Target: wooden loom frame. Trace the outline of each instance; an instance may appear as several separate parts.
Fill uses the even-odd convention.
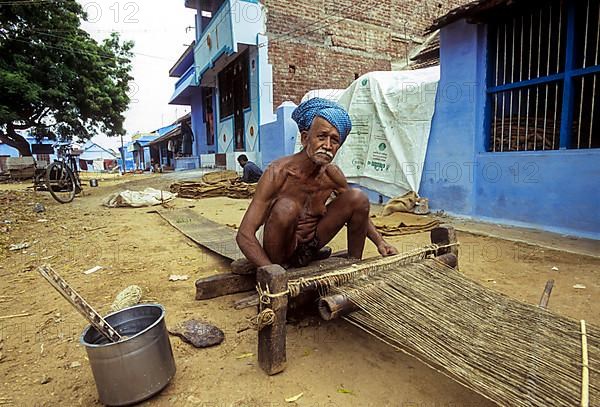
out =
[[[320,298],[316,284],[304,287],[294,298],[287,294],[289,281],[311,276],[318,276],[343,266],[354,265],[358,268],[367,266],[369,262],[373,262],[373,258],[357,261],[333,256],[304,268],[284,270],[280,265],[269,265],[257,269],[255,275],[252,267],[239,267],[239,261],[236,268],[246,274],[226,273],[196,280],[196,300],[203,300],[252,290],[258,287],[260,291],[269,293],[268,303],[262,303],[260,308],[270,310],[271,322],[258,328],[258,359],[260,367],[270,376],[282,372],[286,366],[286,325],[288,312],[306,307]],[[439,225],[430,232],[431,243],[440,247],[426,254],[430,257],[434,257],[451,267],[458,267],[458,251],[455,229],[448,225]],[[319,313],[323,319],[328,320],[343,316],[357,309],[343,298],[327,298],[319,302]]]

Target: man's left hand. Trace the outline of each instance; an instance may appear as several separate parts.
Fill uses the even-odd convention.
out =
[[[386,241],[382,241],[377,247],[379,253],[384,257],[395,255],[399,253],[397,249]]]

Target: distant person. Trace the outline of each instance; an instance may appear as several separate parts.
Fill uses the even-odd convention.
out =
[[[247,156],[245,154],[241,154],[237,159],[239,164],[243,168],[243,172],[242,181],[248,183],[254,183],[258,182],[263,173],[263,171],[254,163],[248,160]]]
[[[193,133],[190,127],[187,122],[181,122],[182,144],[182,150],[181,152],[183,156],[187,157],[192,155],[192,146],[194,139]]]

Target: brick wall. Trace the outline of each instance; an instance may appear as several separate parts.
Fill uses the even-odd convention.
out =
[[[366,0],[362,2],[347,0],[264,0],[267,17],[267,34],[269,38],[269,60],[273,67],[274,91],[274,108],[288,99],[298,104],[303,95],[311,89],[334,88],[346,88],[358,75],[377,70],[390,70],[393,62],[405,60],[408,52],[422,40],[423,32],[435,18],[444,14],[452,8],[468,2],[464,0],[435,1],[429,0]]]

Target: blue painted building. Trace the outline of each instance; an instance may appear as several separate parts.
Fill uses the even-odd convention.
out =
[[[442,209],[449,213],[514,225],[529,226],[557,232],[600,239],[600,93],[600,43],[600,2],[593,0],[570,2],[554,0],[548,2],[479,0],[454,10],[434,23],[430,30],[440,29],[440,54],[441,74],[431,132],[420,190],[420,194],[429,198],[432,209]]]
[[[90,140],[88,140],[81,148],[81,152],[78,158],[79,159],[78,166],[81,171],[97,172],[104,171],[109,171],[118,165],[118,157],[117,153],[109,149],[105,148]]]
[[[185,51],[169,72],[170,76],[179,78],[169,104],[187,105],[191,107],[191,127],[194,137],[191,157],[197,157],[200,166],[220,166],[240,170],[235,157],[244,152],[252,161],[261,162],[260,152],[261,126],[274,120],[272,100],[272,69],[267,57],[267,38],[265,34],[265,13],[262,5],[255,0],[185,0],[185,7],[196,10],[196,39]]]
[[[78,159],[77,163],[80,171],[97,171],[110,170],[116,165],[121,166],[121,148],[119,148],[119,153],[101,146],[91,140],[87,140],[79,149]],[[27,135],[25,138],[32,148],[33,155],[39,166],[41,162],[49,163],[59,158],[56,154],[40,153],[36,145],[41,144],[48,146],[53,146],[60,142],[45,138],[38,141],[35,137]],[[5,144],[0,142],[0,159],[7,157],[19,157],[20,155],[18,150]],[[131,152],[127,156],[128,169],[134,169],[133,162],[133,156]],[[130,143],[124,148],[127,152],[127,147]],[[51,152],[50,148],[45,151]]]
[[[128,152],[132,153],[134,166],[136,170],[148,171],[150,169],[153,158],[151,154],[150,142],[151,142],[159,137],[159,133],[155,132],[154,133],[144,134],[139,134],[132,136],[132,142],[127,147]]]
[[[0,156],[5,157],[20,157],[20,154],[18,150],[4,143],[0,142]],[[44,138],[38,141],[36,138],[30,135],[23,135],[25,139],[29,144],[31,146],[37,144],[52,145],[57,142]],[[36,154],[34,150],[33,153],[37,160],[41,160],[46,161],[56,158],[54,155],[50,155],[46,158],[46,154]]]
[[[130,141],[126,143],[121,147],[119,147],[119,151],[118,164],[121,169],[125,168],[125,171],[132,171],[136,169],[135,164],[133,153],[133,143],[134,142]],[[125,161],[125,165],[123,165],[123,158]]]

